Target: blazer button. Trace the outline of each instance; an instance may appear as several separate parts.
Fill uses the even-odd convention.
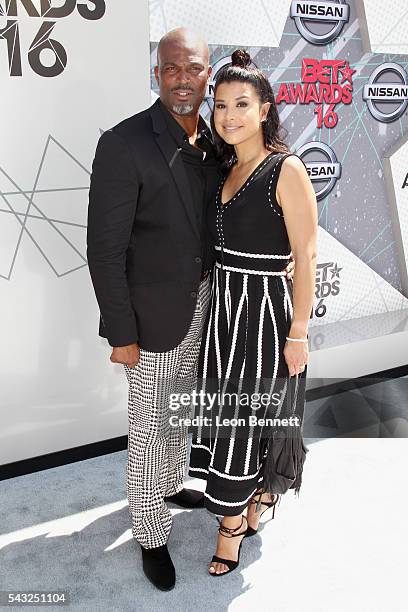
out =
[[[196,257],[195,260],[196,263],[201,263],[202,260],[201,257]]]
[[[192,298],[196,298],[197,297],[197,293],[193,291],[192,293],[191,291],[191,296]]]

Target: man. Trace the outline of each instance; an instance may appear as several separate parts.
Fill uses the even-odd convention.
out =
[[[206,236],[205,209],[213,201],[220,174],[209,130],[199,111],[211,72],[208,45],[199,35],[180,27],[166,34],[159,42],[155,74],[161,96],[150,108],[123,121],[103,134],[99,140],[92,169],[88,214],[87,253],[90,272],[101,314],[99,332],[112,345],[111,362],[123,364],[129,384],[128,415],[129,419],[127,489],[133,537],[141,544],[144,573],[162,591],[174,588],[175,570],[166,545],[173,521],[166,500],[188,508],[203,507],[203,493],[182,488],[187,460],[187,428],[170,426],[169,396],[173,393],[191,393],[195,385],[198,352],[210,297],[210,274],[214,257]]]

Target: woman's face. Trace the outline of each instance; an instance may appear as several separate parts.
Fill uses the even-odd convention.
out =
[[[261,133],[261,122],[267,115],[270,106],[269,102],[261,104],[257,92],[252,84],[236,81],[225,83],[221,83],[217,88],[214,103],[214,122],[215,128],[218,134],[227,144],[234,145],[238,145],[252,138]]]

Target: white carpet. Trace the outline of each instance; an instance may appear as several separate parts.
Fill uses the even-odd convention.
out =
[[[142,574],[140,550],[132,539],[126,505],[125,483],[126,451],[1,482],[0,553],[1,564],[0,589],[51,590],[68,589],[72,604],[61,609],[92,612],[174,610],[257,610],[275,612],[361,612],[406,611],[405,595],[407,536],[406,526],[408,445],[407,439],[377,439],[337,438],[311,442],[305,439],[309,447],[299,499],[292,491],[285,495],[276,509],[275,518],[263,527],[260,534],[243,542],[240,568],[229,576],[214,579],[206,573],[207,563],[214,551],[217,525],[214,517],[205,510],[190,511],[173,508],[174,520],[169,546],[177,571],[176,588],[167,594],[157,591]],[[189,479],[189,486],[203,489],[203,481]]]

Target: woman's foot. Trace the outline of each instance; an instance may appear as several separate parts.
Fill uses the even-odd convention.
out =
[[[248,525],[252,530],[257,531],[258,529],[261,516],[268,508],[268,507],[264,502],[270,503],[275,501],[278,496],[270,493],[261,493],[261,491],[257,491],[251,499],[248,505],[247,510],[247,515]],[[261,495],[261,504],[258,509],[259,504],[258,503],[260,495]]]
[[[218,534],[216,553],[214,554],[218,557],[236,562],[238,560],[239,550],[242,541],[245,536],[247,528],[247,521],[246,517],[242,515],[224,517],[220,524],[221,528],[226,528],[230,533],[227,532]],[[209,566],[209,574],[222,574],[231,570],[226,564],[216,561],[212,561]]]

